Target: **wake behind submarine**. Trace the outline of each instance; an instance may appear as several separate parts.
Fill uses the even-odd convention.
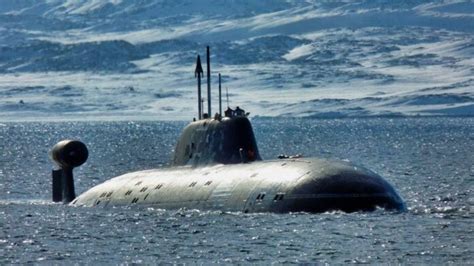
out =
[[[207,114],[211,114],[209,46],[207,48],[207,93],[208,113],[203,115],[201,95],[201,79],[203,72],[199,55],[197,59],[195,74],[198,81],[198,119],[186,126],[177,142],[170,166],[162,168],[129,173],[113,178],[86,191],[76,198],[72,170],[87,161],[88,153],[85,144],[74,140],[64,140],[55,145],[51,152],[51,157],[60,169],[53,171],[53,201],[66,203],[76,206],[102,206],[135,205],[165,209],[181,209],[217,210],[236,212],[273,212],[277,213],[298,212],[308,212],[315,213],[338,210],[347,212],[362,211],[371,211],[377,208],[399,211],[405,210],[405,204],[392,186],[380,176],[371,171],[348,162],[316,158],[294,158],[288,157],[272,160],[262,160],[247,113],[238,107],[234,110],[228,108],[222,116],[221,85],[219,73],[219,112],[212,118]]]

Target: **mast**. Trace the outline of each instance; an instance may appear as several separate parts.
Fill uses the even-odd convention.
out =
[[[222,115],[222,102],[221,87],[221,75],[219,72],[218,76],[219,82],[219,115],[223,116]]]
[[[203,74],[203,71],[201,63],[200,57],[198,54],[197,59],[195,71],[195,77],[197,77],[198,83],[198,119],[201,120],[202,118],[202,111],[201,106],[202,102],[201,97],[201,78]]]
[[[210,49],[208,45],[207,48],[207,91],[208,111],[208,115],[210,118],[212,114],[211,111],[211,82],[210,63]]]

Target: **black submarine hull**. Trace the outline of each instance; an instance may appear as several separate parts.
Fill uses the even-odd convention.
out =
[[[398,211],[406,210],[403,201],[390,184],[378,175],[366,169],[347,162],[312,158],[292,159],[261,161],[249,163],[229,165],[221,164],[197,168],[189,166],[174,167],[129,173],[109,180],[83,193],[70,204],[77,206],[103,206],[137,205],[165,209],[182,209],[217,210],[233,212],[274,212],[278,213],[297,212],[317,213],[338,210],[347,212],[370,211],[379,208]]]

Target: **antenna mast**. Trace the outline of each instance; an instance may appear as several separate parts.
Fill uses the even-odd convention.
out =
[[[209,118],[212,114],[211,113],[211,83],[210,64],[210,49],[208,45],[207,48],[207,92],[208,98],[207,96],[208,106],[208,114]]]
[[[221,75],[219,72],[218,76],[219,82],[219,114],[222,115],[222,103],[221,88]]]
[[[229,100],[228,89],[226,86],[226,92],[227,104],[227,108],[229,108]]]
[[[201,63],[200,57],[198,54],[197,59],[195,71],[195,77],[197,77],[198,81],[198,119],[201,120],[202,118],[202,111],[201,106],[202,102],[201,97],[201,78],[203,74],[203,71]]]

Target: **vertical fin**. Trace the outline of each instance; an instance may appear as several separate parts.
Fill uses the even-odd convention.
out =
[[[53,169],[52,172],[52,198],[53,202],[61,202],[63,198],[62,195],[63,191],[62,190],[63,185],[62,184],[62,169]]]

